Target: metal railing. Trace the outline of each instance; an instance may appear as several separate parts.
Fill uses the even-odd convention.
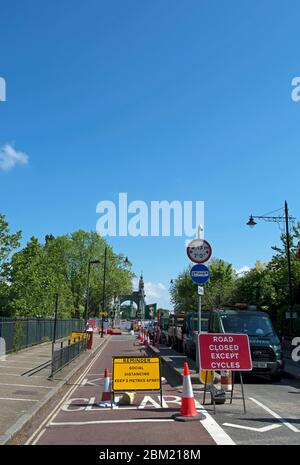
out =
[[[1,337],[5,340],[6,346],[6,353],[8,353],[19,350],[48,341],[53,340],[54,323],[54,319],[38,318],[12,318],[0,317],[0,339]],[[59,339],[67,336],[73,331],[82,331],[84,327],[84,321],[77,319],[68,319],[66,320],[57,320],[56,333],[56,338]]]
[[[51,371],[50,378],[53,378],[54,375],[61,370],[76,358],[83,352],[87,349],[87,342],[86,338],[78,338],[79,340],[73,344],[69,344],[64,347],[64,340],[60,344],[60,348],[55,350],[53,344],[52,356]]]

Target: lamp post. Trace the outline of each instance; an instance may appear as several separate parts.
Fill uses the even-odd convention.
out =
[[[107,246],[105,246],[104,260],[103,277],[103,286],[102,305],[102,313],[101,332],[101,338],[103,337],[104,329],[104,316],[106,300],[106,283],[107,263]],[[129,264],[129,261],[127,257],[125,257],[124,260],[124,264]],[[118,257],[113,257],[116,258],[120,258]]]
[[[86,322],[88,321],[89,305],[89,300],[90,282],[90,275],[91,265],[94,264],[98,264],[101,262],[98,260],[89,260],[88,266],[87,281],[86,297],[85,314],[85,318]]]
[[[288,214],[288,206],[287,201],[285,201],[284,208],[284,216],[256,216],[250,215],[247,225],[253,228],[257,224],[254,219],[262,219],[269,222],[284,222],[285,225],[286,241],[287,267],[288,267],[288,286],[289,290],[288,295],[288,307],[290,315],[291,323],[291,332],[293,329],[293,313],[292,290],[292,279],[291,266],[290,243],[289,222],[292,222],[296,219]]]

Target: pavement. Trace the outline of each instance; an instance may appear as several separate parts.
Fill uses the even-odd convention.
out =
[[[25,424],[33,418],[60,390],[68,381],[74,373],[87,363],[90,358],[99,348],[105,340],[97,335],[95,335],[94,349],[83,353],[62,370],[55,375],[52,380],[49,380],[52,343],[46,343],[28,348],[0,359],[0,445],[6,443],[23,428]]]

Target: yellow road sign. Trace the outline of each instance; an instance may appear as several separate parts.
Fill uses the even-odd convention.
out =
[[[205,384],[205,380],[207,384],[211,384],[213,382],[214,376],[215,375],[214,371],[200,370],[199,374],[199,378],[202,383]]]
[[[123,357],[113,357],[113,368],[112,391],[128,391],[161,390],[160,357]]]

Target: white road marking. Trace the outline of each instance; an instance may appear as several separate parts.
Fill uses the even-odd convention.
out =
[[[31,365],[15,366],[14,365],[10,366],[7,364],[3,365],[0,365],[0,368],[9,368],[18,369],[22,369],[24,370],[26,368],[36,368],[36,366]]]
[[[16,398],[10,398],[4,397],[0,397],[0,400],[11,401],[22,401],[33,402],[37,402],[40,400],[32,399]]]
[[[217,445],[235,445],[235,442],[231,438],[224,430],[214,419],[204,408],[200,403],[195,400],[196,404],[197,411],[204,414],[205,418],[202,420],[200,422],[207,431],[214,441],[215,441]]]
[[[223,426],[227,426],[235,428],[247,430],[264,433],[265,432],[278,428],[279,428],[284,425],[281,425],[275,424],[266,426],[259,428],[252,427],[248,426],[234,424],[228,423],[223,423]]]
[[[33,385],[16,384],[8,383],[0,383],[0,386],[13,386],[20,387],[35,388],[52,389],[53,386],[49,386]]]
[[[79,426],[95,424],[104,424],[125,423],[135,423],[156,422],[173,422],[176,420],[172,419],[130,419],[126,420],[100,420],[81,422],[52,422],[47,426]]]
[[[251,397],[249,397],[249,399],[261,407],[271,415],[275,418],[277,419],[287,427],[293,431],[294,432],[300,432],[296,427],[288,422],[280,416],[275,412],[270,409],[266,406],[257,400]]]
[[[95,386],[99,386],[100,384],[100,380],[101,382],[103,378],[98,378],[100,377],[89,380],[88,378],[86,378],[82,381],[81,386],[88,385]]]
[[[46,430],[47,429],[43,429],[37,436],[35,440],[32,444],[33,445],[35,445],[39,440],[45,432]]]

